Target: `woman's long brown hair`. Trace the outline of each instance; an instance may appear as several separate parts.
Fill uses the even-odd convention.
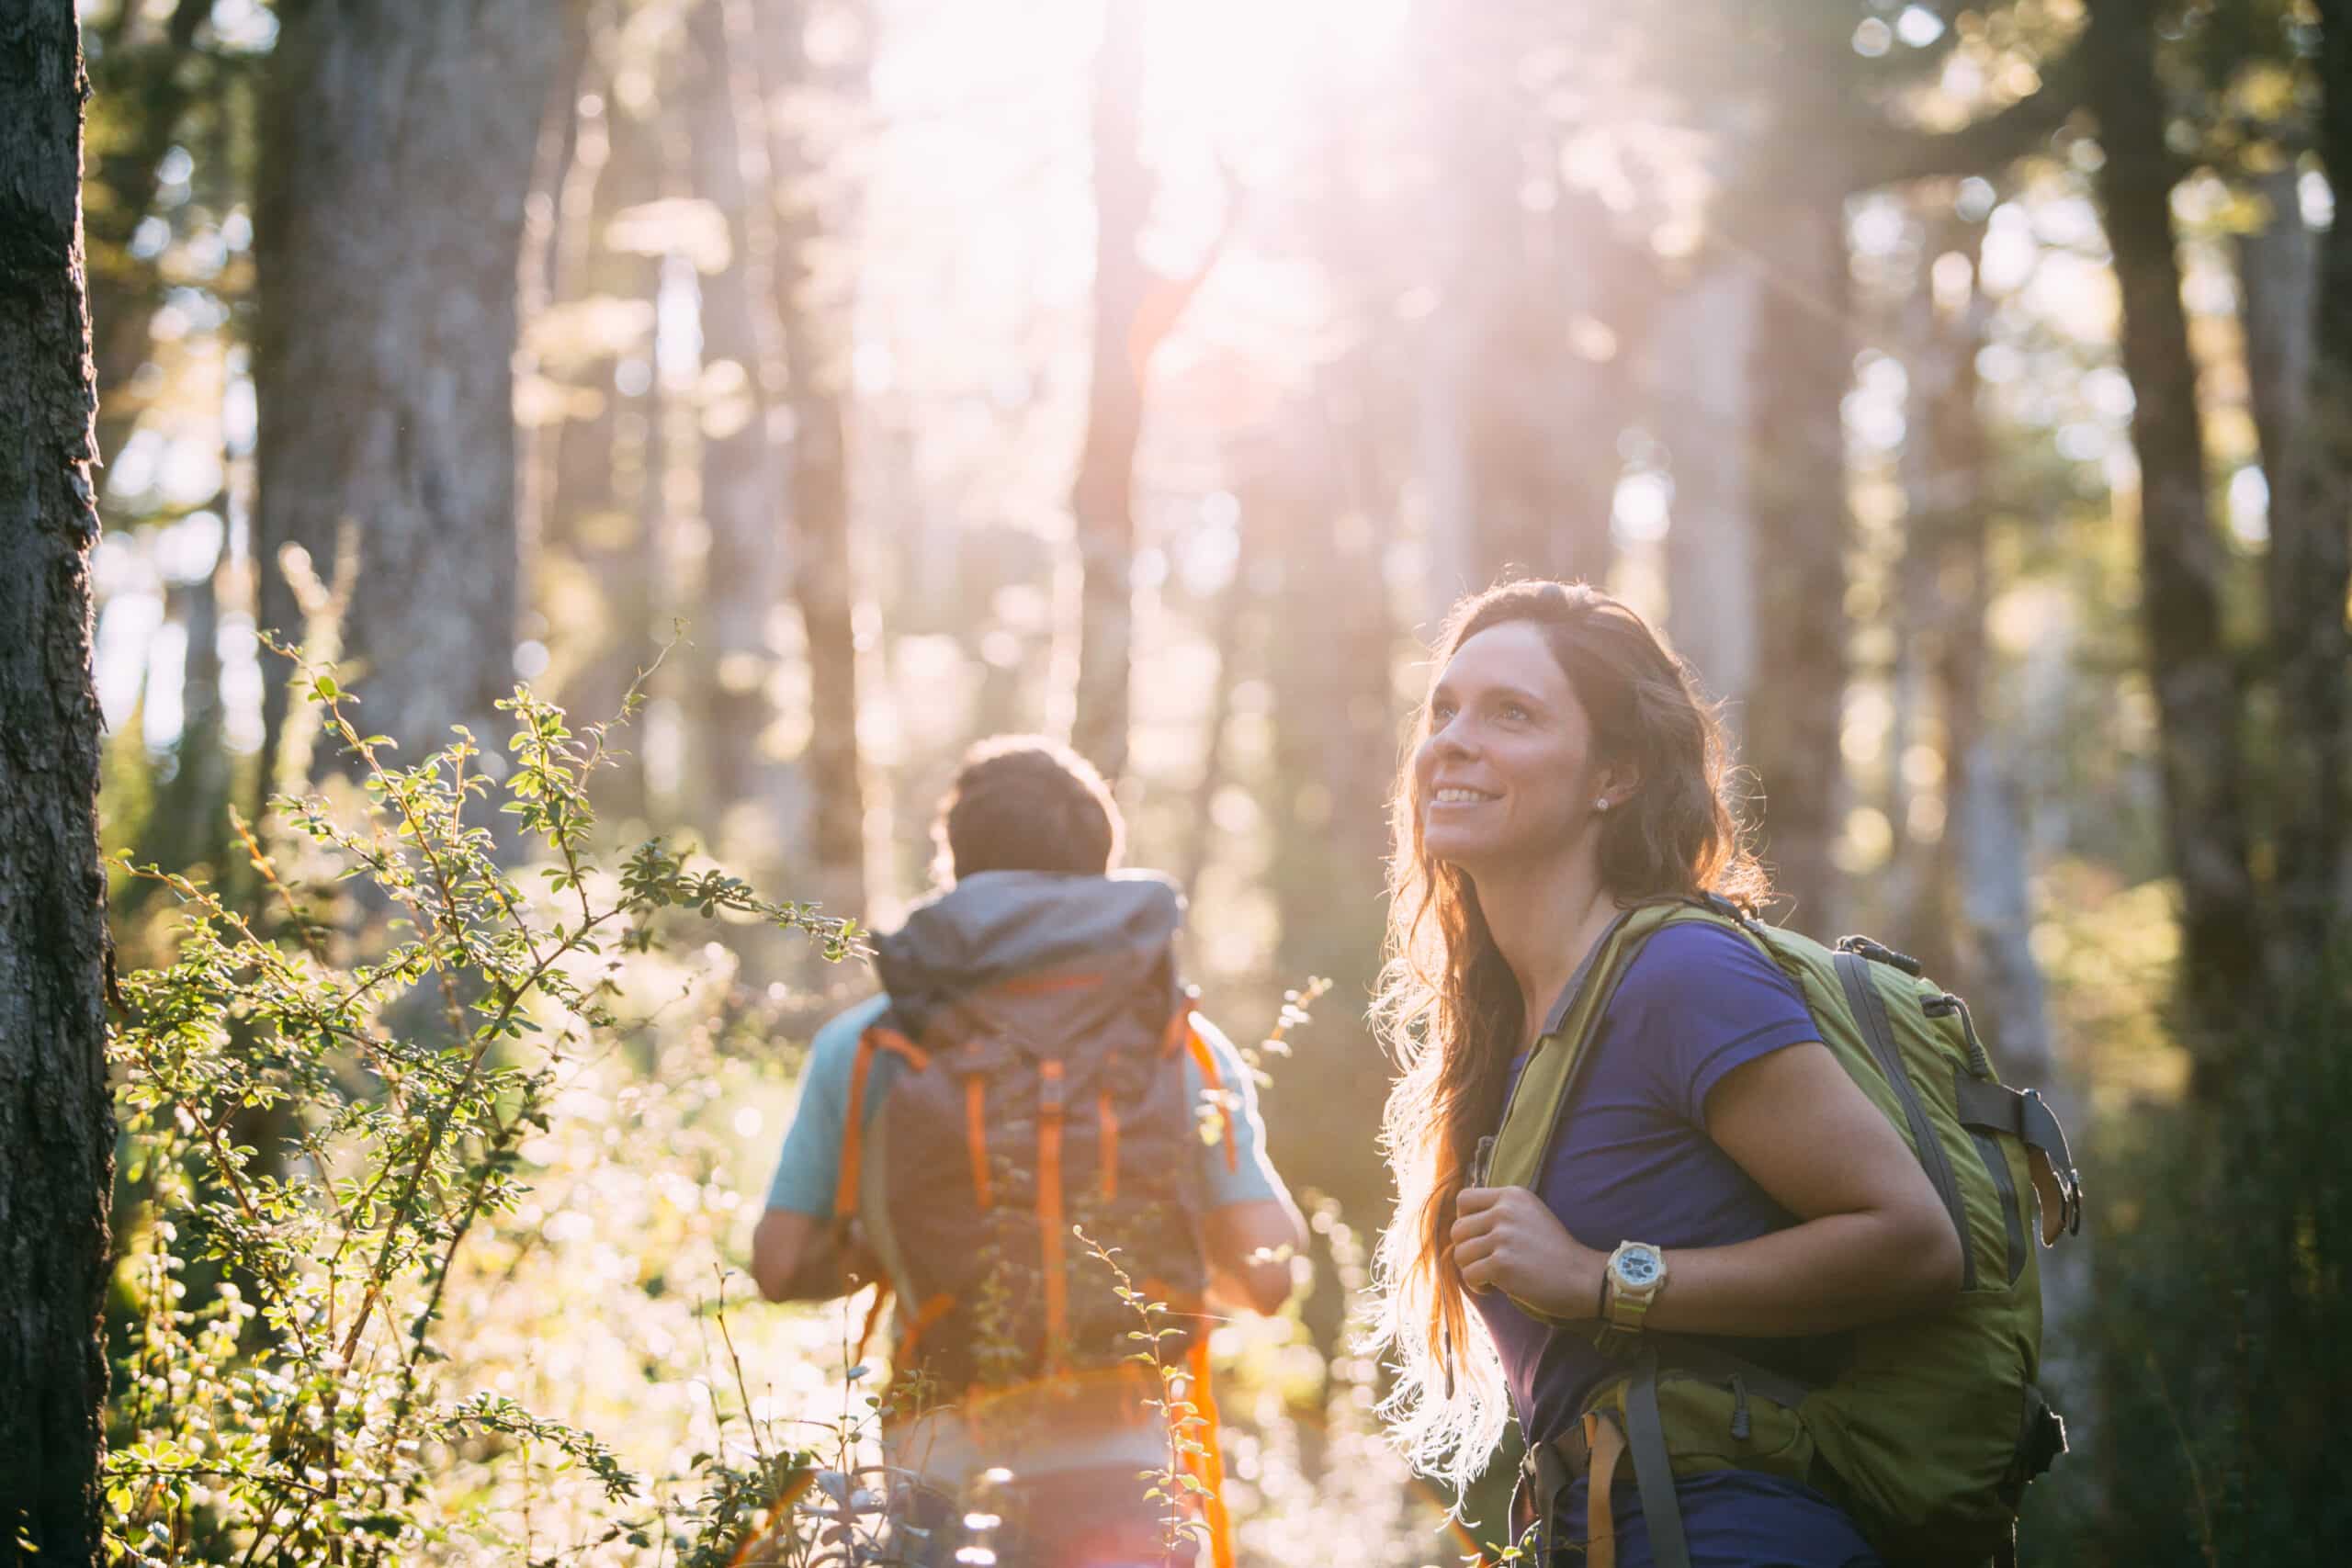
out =
[[[1395,1175],[1398,1207],[1375,1252],[1374,1277],[1382,1309],[1373,1337],[1400,1374],[1384,1410],[1417,1467],[1463,1488],[1486,1464],[1507,1416],[1498,1356],[1454,1270],[1446,1245],[1475,1143],[1494,1128],[1524,1024],[1519,985],[1490,935],[1470,878],[1426,852],[1415,756],[1430,733],[1426,693],[1394,789],[1385,960],[1373,1016],[1400,1067],[1384,1113],[1383,1145]],[[1719,719],[1688,670],[1634,609],[1586,584],[1534,581],[1505,583],[1456,604],[1439,638],[1430,688],[1466,639],[1496,625],[1524,621],[1537,626],[1591,722],[1597,759],[1626,767],[1636,782],[1629,797],[1604,822],[1598,853],[1601,882],[1621,903],[1662,895],[1713,893],[1752,908],[1768,891],[1763,872],[1745,848],[1732,795],[1734,772]]]

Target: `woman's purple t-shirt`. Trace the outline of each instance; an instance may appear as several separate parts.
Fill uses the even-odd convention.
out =
[[[1670,1248],[1729,1246],[1797,1223],[1705,1134],[1707,1096],[1734,1068],[1819,1034],[1793,984],[1744,938],[1721,927],[1687,921],[1654,934],[1629,966],[1604,1012],[1539,1186],[1543,1198],[1579,1243],[1605,1253],[1630,1239]],[[1845,1568],[1877,1562],[1848,1517],[1816,1492],[1796,1483],[1751,1472],[1720,1471],[1677,1482],[1694,1567]],[[1495,1339],[1521,1430],[1533,1441],[1566,1431],[1591,1393],[1623,1369],[1575,1332],[1552,1333],[1497,1292],[1472,1297]],[[1621,1568],[1647,1568],[1649,1546],[1630,1478],[1622,1472],[1615,1497]],[[1568,1532],[1580,1539],[1585,1505],[1581,1480],[1566,1500]]]

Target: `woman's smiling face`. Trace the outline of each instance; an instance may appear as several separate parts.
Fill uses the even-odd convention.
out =
[[[1481,866],[1503,866],[1552,856],[1593,815],[1604,772],[1593,756],[1593,732],[1589,715],[1537,625],[1522,619],[1492,626],[1464,640],[1447,665],[1429,699],[1428,733],[1416,756],[1417,803],[1423,846],[1431,856],[1476,875]]]

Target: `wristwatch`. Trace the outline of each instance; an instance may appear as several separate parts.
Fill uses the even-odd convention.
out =
[[[1667,1284],[1668,1269],[1662,1249],[1648,1243],[1627,1241],[1621,1244],[1611,1256],[1605,1268],[1604,1318],[1613,1326],[1632,1332],[1641,1332],[1653,1303]]]

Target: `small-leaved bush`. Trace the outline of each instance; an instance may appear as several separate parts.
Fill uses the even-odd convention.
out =
[[[490,1389],[452,1385],[444,1317],[470,1239],[526,1202],[522,1149],[549,1131],[556,1101],[618,1028],[623,959],[662,948],[676,915],[752,920],[804,935],[835,960],[861,950],[857,927],[799,903],[771,901],[654,839],[607,869],[594,858],[588,781],[605,758],[605,726],[576,735],[557,708],[520,687],[506,704],[515,731],[495,786],[469,733],[410,768],[390,765],[388,740],[358,728],[356,701],[328,670],[307,666],[299,683],[365,791],[363,810],[338,813],[322,794],[275,802],[281,819],[390,920],[377,951],[341,962],[336,926],[240,822],[267,906],[240,908],[187,877],[147,868],[181,903],[176,950],[165,964],[122,976],[113,1054],[130,1184],[142,1201],[119,1275],[130,1299],[104,1481],[114,1547],[127,1561],[295,1564],[395,1562],[457,1544],[441,1474],[485,1450],[578,1472],[614,1507],[605,1539],[649,1544],[644,1483],[596,1436]],[[486,807],[494,803],[547,857],[528,886],[503,864]],[[702,1510],[711,1532],[750,1529],[739,1498],[722,1495]],[[815,1461],[799,1451],[767,1457],[761,1482],[775,1488]]]

